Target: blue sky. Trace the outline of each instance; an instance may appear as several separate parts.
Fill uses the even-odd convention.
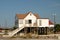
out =
[[[14,24],[15,18],[15,14],[18,13],[25,13],[31,11],[34,13],[38,13],[41,17],[42,18],[49,18],[52,22],[53,20],[53,15],[51,15],[55,13],[56,15],[56,23],[60,23],[60,17],[59,19],[60,15],[60,0],[0,0],[0,25],[5,26],[7,24],[8,27],[12,27]]]

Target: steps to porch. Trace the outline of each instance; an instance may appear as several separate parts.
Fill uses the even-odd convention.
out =
[[[13,36],[18,32],[24,28],[24,26],[21,27],[16,29],[10,32],[8,32],[8,35],[3,35],[3,37],[12,37]]]

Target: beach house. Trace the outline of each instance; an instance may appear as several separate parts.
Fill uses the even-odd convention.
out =
[[[53,31],[54,25],[51,21],[51,20],[48,19],[50,18],[41,18],[39,14],[30,12],[27,13],[23,14],[16,14],[15,19],[15,25],[20,29],[21,29],[21,30],[20,34],[21,32],[26,33],[28,33],[26,34],[31,33],[44,34],[48,34],[50,31],[51,28]],[[19,31],[20,31],[20,30],[19,30]]]
[[[52,33],[53,33],[54,28],[54,24],[51,22],[52,21],[48,19],[50,18],[41,18],[39,14],[30,12],[22,14],[21,13],[17,14],[16,13],[15,20],[15,26],[18,27],[14,30],[8,33],[10,37],[14,36],[16,34],[20,34],[18,35],[25,34],[23,35],[31,33],[32,34],[45,35]]]

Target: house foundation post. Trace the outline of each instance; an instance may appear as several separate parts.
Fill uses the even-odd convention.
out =
[[[46,36],[47,34],[47,26],[46,28]]]
[[[30,32],[29,32],[31,36],[31,24],[29,24],[30,28],[29,26],[30,30]]]
[[[37,28],[37,36],[38,34],[38,26]]]
[[[26,34],[26,26],[24,29],[24,34]]]
[[[34,35],[35,33],[35,27],[34,29]]]

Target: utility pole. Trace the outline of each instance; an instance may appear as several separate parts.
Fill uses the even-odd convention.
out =
[[[56,21],[55,22],[56,16],[55,12],[53,15],[54,19],[54,33],[56,32],[55,28],[56,29],[55,27]]]

